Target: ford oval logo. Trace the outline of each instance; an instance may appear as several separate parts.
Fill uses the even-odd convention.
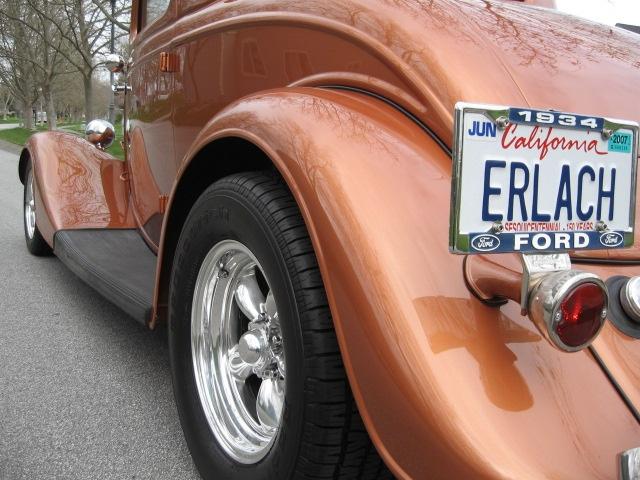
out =
[[[495,250],[500,246],[500,240],[497,236],[490,234],[482,234],[474,237],[471,241],[472,246],[475,250],[483,252],[487,252]]]
[[[623,244],[624,239],[623,235],[617,232],[604,232],[600,237],[600,243],[604,246],[610,248],[617,247]]]

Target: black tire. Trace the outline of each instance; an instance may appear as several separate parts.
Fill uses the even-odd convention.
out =
[[[382,479],[393,478],[372,445],[356,407],[343,366],[330,312],[312,245],[298,207],[282,179],[274,172],[252,172],[233,175],[216,182],[201,195],[187,218],[178,243],[170,286],[169,343],[174,393],[183,430],[194,461],[204,478],[232,480],[241,479],[280,480],[295,479]],[[192,297],[200,266],[206,255],[217,242],[227,239],[240,241],[252,251],[266,272],[277,295],[289,299],[289,304],[277,308],[281,320],[287,363],[287,377],[283,421],[271,448],[263,459],[251,465],[241,464],[225,454],[212,432],[203,413],[195,383],[191,354],[190,330]]]
[[[34,226],[33,235],[30,237],[25,214],[29,184],[29,179],[32,178],[32,165],[31,160],[28,160],[26,165],[24,178],[25,180],[23,192],[23,223],[26,245],[30,253],[36,256],[51,256],[53,253],[51,248],[43,238],[36,224]]]

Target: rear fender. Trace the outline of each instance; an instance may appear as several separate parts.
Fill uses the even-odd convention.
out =
[[[448,254],[448,241],[451,158],[419,125],[387,104],[360,94],[308,88],[293,88],[260,94],[240,101],[219,114],[203,129],[187,158],[194,158],[204,147],[223,138],[238,137],[258,146],[280,171],[298,203],[312,240],[326,289],[344,363],[356,401],[368,431],[382,456],[398,478],[610,478],[616,476],[616,455],[640,442],[640,428],[587,350],[573,355],[559,352],[544,341],[529,320],[521,316],[514,301],[500,309],[484,305],[467,291],[462,274],[463,257]],[[158,293],[169,275],[167,269],[158,276]],[[160,254],[170,259],[173,252],[162,249],[167,231],[163,231]],[[190,168],[187,160],[180,175]]]
[[[55,232],[59,230],[97,228],[136,228],[129,208],[126,182],[124,180],[125,164],[104,152],[99,150],[85,140],[73,134],[60,132],[44,132],[33,135],[27,142],[20,158],[19,171],[20,180],[24,183],[25,168],[28,158],[32,161],[35,181],[36,219],[38,228],[46,241],[52,246]]]

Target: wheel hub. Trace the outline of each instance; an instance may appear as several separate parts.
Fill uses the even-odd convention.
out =
[[[226,453],[239,462],[249,464],[257,462],[266,455],[274,440],[281,422],[285,391],[285,365],[284,346],[275,299],[264,271],[251,251],[244,245],[236,241],[226,240],[215,245],[203,261],[195,285],[191,319],[193,364],[200,401],[211,430]]]
[[[284,377],[284,364],[280,358],[283,354],[282,345],[282,340],[279,325],[265,314],[263,319],[250,323],[248,327],[250,330],[243,334],[238,343],[238,352],[241,359],[247,364],[252,366],[253,372],[262,379]]]
[[[266,362],[266,355],[268,348],[268,341],[263,331],[256,329],[256,330],[245,333],[240,339],[238,346],[238,351],[241,359],[246,363],[252,366],[255,374],[256,369]]]

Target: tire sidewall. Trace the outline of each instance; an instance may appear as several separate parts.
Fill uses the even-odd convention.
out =
[[[288,479],[294,470],[303,422],[304,384],[302,338],[293,286],[281,245],[285,245],[265,207],[260,210],[259,199],[250,200],[232,189],[218,188],[214,185],[201,196],[188,216],[179,241],[170,285],[169,339],[174,391],[185,436],[195,462],[203,477],[237,479]],[[285,402],[281,426],[268,454],[256,464],[246,465],[238,463],[226,455],[218,444],[206,420],[200,402],[195,380],[191,355],[191,313],[193,293],[200,266],[208,252],[219,242],[228,239],[241,242],[253,253],[264,271],[275,297],[283,335],[287,371],[286,375]]]
[[[29,159],[26,164],[25,169],[25,181],[23,191],[23,204],[22,215],[24,235],[27,248],[30,253],[37,256],[48,256],[52,254],[52,250],[48,243],[43,238],[37,225],[37,214],[36,217],[36,224],[34,227],[34,232],[32,238],[29,237],[27,228],[25,211],[26,205],[26,196],[28,185],[29,172],[32,176],[32,181],[34,185],[34,201],[35,199],[36,190],[35,179],[35,173],[31,159]]]

